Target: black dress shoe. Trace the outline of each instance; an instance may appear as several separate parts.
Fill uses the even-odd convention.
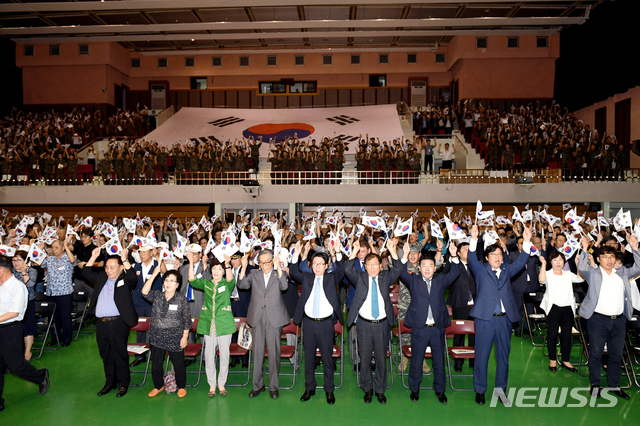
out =
[[[191,357],[185,359],[185,367],[187,367],[195,363],[197,358]]]
[[[279,397],[279,391],[277,390],[273,391],[269,391],[271,399],[278,399]]]
[[[116,396],[117,397],[119,398],[125,395],[127,395],[126,394],[128,390],[128,386],[119,386],[118,389]]]
[[[419,391],[414,392],[412,391],[410,395],[410,397],[411,401],[416,402],[419,400]]]
[[[48,390],[50,385],[49,374],[49,370],[45,368],[45,377],[43,381],[39,386],[39,394],[42,395],[46,394]]]
[[[437,397],[439,402],[443,404],[447,404],[447,398],[445,394],[446,393],[440,393],[436,392],[436,397]]]
[[[557,371],[557,365],[555,366],[549,366],[549,370],[555,372]]]
[[[47,345],[48,346],[57,346],[58,344],[58,342],[56,341],[52,341],[54,340],[50,341]]]
[[[239,364],[240,362],[240,360],[236,359],[232,359],[230,363],[229,362],[229,367],[232,368]]]
[[[242,361],[242,367],[243,369],[247,369],[248,367],[248,361]]]
[[[373,392],[372,390],[365,392],[364,398],[364,402],[367,403],[367,404],[372,402]]]
[[[115,388],[115,387],[109,385],[105,385],[97,394],[97,396],[101,396],[105,395]]]
[[[327,403],[331,405],[335,404],[335,397],[333,392],[326,392],[326,399]]]
[[[590,395],[591,393],[591,395],[597,397],[595,398],[600,398],[601,396],[601,387],[597,385],[591,385]]]
[[[476,393],[476,395],[475,402],[480,405],[484,405],[486,401],[485,400],[485,394],[483,393]]]
[[[70,346],[71,343],[69,342],[63,342],[62,344],[61,342],[61,347],[66,347]]]
[[[301,397],[300,399],[303,403],[304,402],[308,401],[311,397],[315,395],[315,390],[305,390],[305,391]]]
[[[257,390],[253,390],[248,394],[249,398],[253,398],[257,396],[261,393],[265,391],[265,386],[263,386],[263,387]]]
[[[515,336],[517,337],[521,337],[522,333],[521,330],[516,330],[514,333]]]
[[[4,404],[1,404],[0,407],[0,411],[3,411],[5,408]]]
[[[136,358],[130,363],[130,367],[135,367],[145,362],[146,362],[146,356],[140,358]]]
[[[624,392],[624,390],[620,389],[616,390],[611,390],[609,391],[610,393],[615,395],[622,399],[627,400],[631,399],[630,398],[629,395]]]
[[[563,362],[561,366],[564,369],[568,371],[573,373],[577,372],[577,369],[574,367],[569,367]]]
[[[462,366],[460,365],[454,365],[454,370],[457,372],[461,372],[462,370]]]
[[[385,396],[384,393],[376,393],[377,398],[380,404],[386,404],[387,401]]]

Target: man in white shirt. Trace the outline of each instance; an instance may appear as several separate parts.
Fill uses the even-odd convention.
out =
[[[3,256],[0,259],[0,411],[5,410],[4,401],[2,397],[4,385],[4,371],[6,366],[15,375],[23,379],[39,385],[39,391],[41,395],[45,394],[50,386],[48,369],[37,369],[29,363],[25,362],[22,349],[23,339],[23,329],[21,321],[27,307],[28,293],[26,287],[15,278],[12,273],[13,264],[10,258]]]
[[[439,152],[442,156],[442,164],[441,169],[448,170],[452,169],[452,161],[453,157],[456,152],[455,146],[453,144],[451,147],[449,143],[445,143],[443,152],[441,144],[439,148]]]
[[[621,267],[615,271],[615,248],[608,246],[601,247],[598,256],[599,267],[591,267],[589,260],[589,240],[584,236],[581,241],[583,250],[579,259],[578,269],[581,275],[589,284],[588,292],[580,307],[579,314],[587,320],[587,326],[589,338],[589,370],[592,395],[600,397],[600,377],[602,368],[602,356],[606,344],[608,356],[607,380],[610,392],[623,399],[629,399],[628,395],[619,387],[624,340],[626,332],[626,321],[632,319],[633,313],[631,290],[629,279],[640,273],[640,253],[638,249],[638,240],[631,234],[627,239],[630,246],[633,250],[634,264],[632,268]]]

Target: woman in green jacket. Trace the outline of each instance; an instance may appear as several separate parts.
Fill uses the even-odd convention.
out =
[[[216,382],[221,395],[226,397],[227,393],[225,386],[227,380],[229,364],[229,351],[232,334],[236,332],[235,321],[231,309],[230,295],[235,285],[235,280],[230,264],[230,259],[226,254],[224,258],[225,262],[221,263],[215,257],[211,264],[211,274],[212,280],[204,279],[196,279],[194,275],[194,260],[192,252],[188,252],[187,257],[190,266],[188,279],[191,286],[204,291],[204,303],[200,315],[196,332],[204,336],[205,346],[204,352],[207,378],[210,388],[207,396],[214,397],[216,392]],[[220,354],[220,372],[216,381],[216,373],[215,360],[216,348]],[[206,256],[203,256],[204,267],[206,268]]]

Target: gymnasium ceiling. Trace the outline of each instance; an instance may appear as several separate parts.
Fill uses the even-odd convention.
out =
[[[433,49],[447,44],[453,35],[485,36],[490,35],[552,35],[571,25],[580,25],[588,19],[592,9],[604,0],[565,1],[561,0],[528,1],[430,0],[415,2],[404,0],[152,0],[61,1],[0,0],[0,35],[21,44],[58,43],[118,42],[131,50],[144,53],[199,50],[228,52],[250,50],[266,51],[276,49],[310,50],[341,49]]]

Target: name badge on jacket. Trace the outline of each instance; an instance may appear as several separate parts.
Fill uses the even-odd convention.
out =
[[[198,273],[196,276],[196,278],[201,279],[202,277],[202,273]]]
[[[178,305],[169,305],[169,310],[172,311],[177,311],[178,309]]]
[[[218,292],[220,293],[225,291],[226,290],[226,286],[221,286],[218,288]]]
[[[119,287],[124,286],[124,282],[125,281],[121,280],[117,282],[116,286]]]

